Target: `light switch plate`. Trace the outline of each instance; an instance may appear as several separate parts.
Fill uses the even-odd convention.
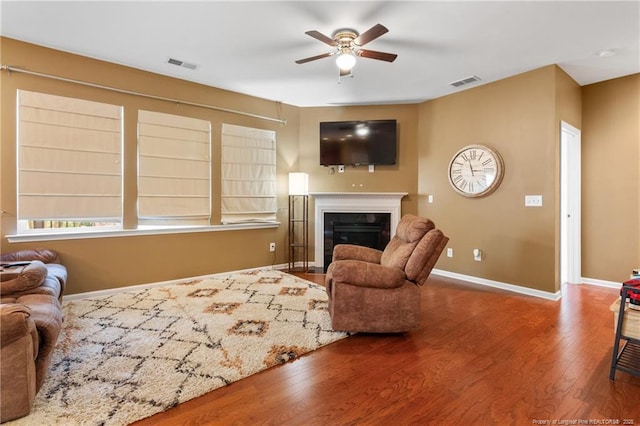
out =
[[[542,207],[543,203],[543,199],[542,195],[525,195],[525,206],[528,207]]]

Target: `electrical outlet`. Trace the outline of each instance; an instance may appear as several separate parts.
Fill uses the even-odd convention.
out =
[[[269,245],[269,251],[271,252],[275,252],[276,248],[276,244],[275,242],[271,242]]]
[[[453,256],[453,248],[447,248],[447,257],[452,258]]]
[[[482,261],[482,251],[479,249],[473,249],[473,254],[475,262],[476,261]]]

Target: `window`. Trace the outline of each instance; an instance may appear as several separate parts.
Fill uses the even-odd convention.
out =
[[[276,132],[226,124],[222,125],[222,192],[221,196],[222,208],[222,223],[271,222],[276,220]]]
[[[22,233],[52,228],[120,227],[122,222],[122,107],[96,102],[27,91],[18,90],[18,130],[17,134],[18,152],[18,232]]]
[[[138,118],[138,207],[139,225],[167,226],[202,225],[210,225],[211,207],[211,126],[209,121],[169,114],[146,111],[139,111]]]

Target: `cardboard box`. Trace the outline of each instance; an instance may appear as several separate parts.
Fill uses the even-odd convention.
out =
[[[625,316],[622,331],[622,335],[636,339],[640,339],[640,310],[630,309],[627,302],[625,309]],[[610,309],[614,314],[614,334],[616,330],[620,306],[620,299],[618,298],[614,303],[610,305]]]

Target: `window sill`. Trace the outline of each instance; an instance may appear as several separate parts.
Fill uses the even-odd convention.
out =
[[[71,232],[57,233],[39,233],[8,235],[6,237],[9,243],[36,242],[47,241],[85,239],[152,235],[191,233],[210,232],[243,230],[275,228],[279,227],[280,222],[270,222],[266,223],[253,223],[231,224],[204,226],[183,227],[134,229]]]

